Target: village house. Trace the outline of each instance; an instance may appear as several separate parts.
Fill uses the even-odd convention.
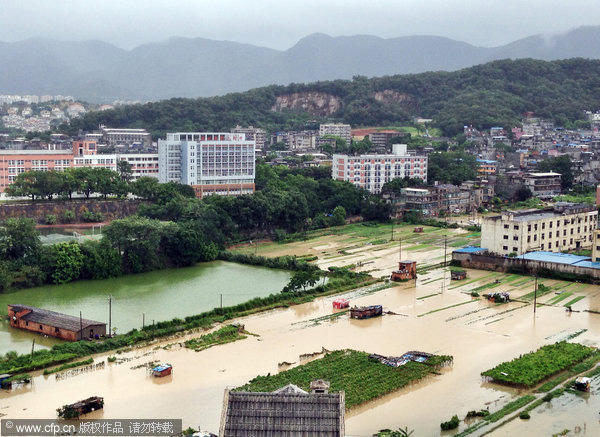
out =
[[[343,390],[337,393],[328,393],[330,383],[320,380],[311,382],[311,394],[292,384],[287,385],[272,392],[246,392],[225,390],[219,435],[223,437],[281,437],[295,435],[329,437],[343,437],[345,433],[345,394]]]
[[[85,319],[25,305],[8,305],[8,313],[10,326],[16,328],[27,330],[29,331],[70,341],[76,341],[84,339],[101,337],[106,335],[106,323]]]

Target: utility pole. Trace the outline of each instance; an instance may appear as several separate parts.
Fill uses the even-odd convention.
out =
[[[394,239],[394,222],[392,218],[391,225],[391,241],[395,240]]]
[[[82,317],[82,313],[80,310],[80,340],[84,339],[83,338],[83,330]]]
[[[145,313],[143,313],[143,323],[142,330],[145,326]]]
[[[112,295],[109,295],[109,336],[112,336],[111,332],[112,311]]]
[[[444,293],[446,285],[446,275],[446,266],[447,246],[447,235],[445,235],[444,238],[444,254],[443,271],[443,275],[441,288],[441,292]]]
[[[33,359],[34,350],[35,342],[35,337],[32,341],[31,359],[32,362]]]
[[[402,240],[400,236],[399,241],[399,262],[402,261]]]
[[[220,307],[222,311],[223,308],[223,295],[221,292],[220,297]]]
[[[535,318],[537,303],[537,299],[538,281],[538,275],[536,271],[535,281],[534,296],[534,316]]]

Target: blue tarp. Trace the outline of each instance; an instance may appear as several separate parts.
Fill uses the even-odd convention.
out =
[[[161,372],[171,367],[172,366],[166,365],[161,365],[151,369],[156,372]]]

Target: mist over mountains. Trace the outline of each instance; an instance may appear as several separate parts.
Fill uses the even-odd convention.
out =
[[[533,58],[543,60],[553,60],[577,57],[600,59],[600,26],[590,26],[551,36],[536,35],[494,48],[480,47],[443,37],[429,36],[411,36],[387,39],[366,35],[334,37],[323,34],[312,34],[302,39],[290,49],[282,51],[240,43],[199,38],[174,38],[158,43],[146,44],[130,50],[124,50],[100,41],[66,42],[44,39],[32,39],[12,43],[0,42],[0,94],[62,94],[93,102],[110,102],[117,99],[152,101],[175,97],[200,97],[220,95],[272,84],[282,84],[338,79],[349,79],[356,75],[373,76],[418,73],[428,71],[451,71],[499,59]]]

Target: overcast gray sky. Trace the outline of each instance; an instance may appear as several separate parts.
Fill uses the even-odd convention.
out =
[[[385,38],[412,35],[440,35],[482,46],[501,45],[526,36],[539,33],[559,33],[583,25],[600,25],[600,0],[301,0],[295,1],[275,0],[0,0],[0,41],[15,41],[36,37],[75,41],[94,39],[106,41],[123,48],[131,48],[145,43],[165,40],[172,36],[195,37],[235,41],[286,50],[307,34],[322,32],[333,36],[363,34],[376,35]]]

